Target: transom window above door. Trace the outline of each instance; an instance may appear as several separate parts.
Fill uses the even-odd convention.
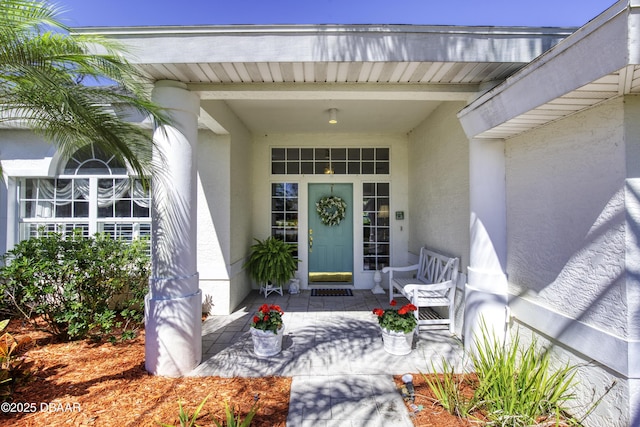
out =
[[[344,175],[379,174],[385,175],[390,173],[389,154],[389,148],[375,147],[377,148],[351,148],[271,148],[271,174],[296,175],[311,175],[334,174]]]

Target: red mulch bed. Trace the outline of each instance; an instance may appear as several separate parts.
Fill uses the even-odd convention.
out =
[[[144,367],[144,330],[136,339],[116,344],[85,341],[57,343],[48,335],[18,321],[12,321],[7,331],[16,335],[29,334],[37,344],[26,353],[36,369],[34,380],[16,390],[13,397],[13,410],[24,408],[24,404],[35,404],[36,412],[0,412],[0,426],[154,426],[160,422],[178,426],[178,401],[182,399],[183,407],[191,413],[206,396],[210,395],[196,423],[202,426],[215,426],[213,420],[224,421],[224,402],[229,401],[243,418],[258,397],[259,410],[252,423],[256,427],[284,427],[287,419],[291,379],[280,377],[252,378],[234,378],[204,377],[171,379],[148,374]],[[35,406],[26,406],[30,410]]]
[[[144,330],[136,339],[113,345],[107,342],[95,343],[88,340],[71,342],[56,342],[49,334],[36,330],[29,324],[14,320],[6,330],[16,336],[29,335],[34,341],[34,345],[25,355],[32,364],[35,373],[32,381],[18,388],[13,396],[12,409],[0,411],[0,426],[92,426],[109,427],[158,426],[160,422],[178,426],[178,401],[182,400],[183,406],[190,414],[205,397],[209,396],[197,421],[200,426],[215,426],[213,420],[224,421],[224,401],[230,402],[243,419],[258,397],[259,409],[252,422],[253,427],[285,427],[288,411],[291,377],[240,378],[201,377],[172,379],[148,374],[144,367]],[[414,373],[415,404],[424,406],[413,418],[415,427],[468,427],[482,424],[448,414],[436,401],[421,375]],[[402,385],[401,377],[395,377],[398,388]]]
[[[448,412],[440,405],[421,374],[413,374],[413,383],[415,391],[415,399],[413,403],[418,406],[422,406],[422,409],[412,415],[412,419],[415,426],[424,427],[461,427],[480,426],[484,425],[486,420],[482,414],[477,412],[472,414],[474,418],[463,418],[453,415]],[[476,379],[474,375],[468,374],[460,383],[462,392],[465,396],[469,397],[473,396]],[[399,389],[404,384],[400,376],[395,376],[394,381]],[[410,406],[411,402],[406,402],[411,415],[412,412]],[[430,378],[434,374],[426,374]]]

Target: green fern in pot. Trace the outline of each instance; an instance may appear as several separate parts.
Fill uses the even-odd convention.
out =
[[[293,277],[297,267],[298,260],[293,255],[296,249],[296,245],[286,243],[279,239],[273,237],[269,237],[262,241],[257,238],[255,244],[251,246],[251,253],[249,259],[245,265],[248,269],[251,278],[259,284],[284,285]]]

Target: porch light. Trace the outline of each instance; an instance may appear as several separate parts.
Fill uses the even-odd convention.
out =
[[[329,123],[332,124],[336,124],[337,122],[337,109],[333,108],[329,109]]]

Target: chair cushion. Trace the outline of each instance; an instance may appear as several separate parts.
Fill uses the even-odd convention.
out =
[[[422,306],[448,306],[451,302],[447,295],[447,290],[442,290],[432,291],[428,290],[429,284],[417,283],[415,278],[408,278],[404,279],[394,279],[395,282],[403,288],[403,293],[406,296],[413,295],[412,302],[419,307]],[[415,294],[417,290],[417,296]]]

